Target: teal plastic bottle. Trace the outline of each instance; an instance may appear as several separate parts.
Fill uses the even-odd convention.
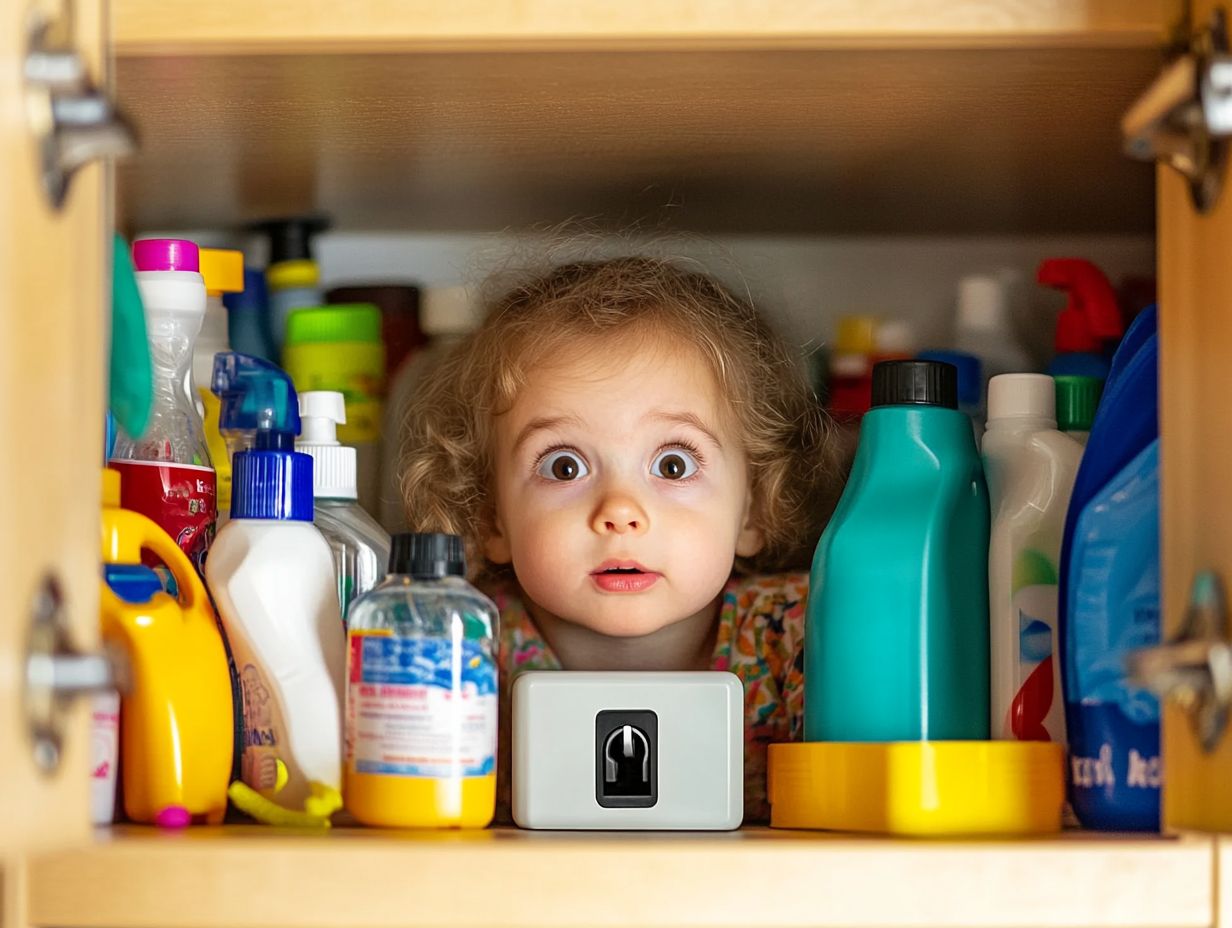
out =
[[[895,361],[878,364],[873,371],[873,405],[862,421],[859,445],[848,484],[818,546],[812,567],[805,650],[805,736],[808,741],[879,742],[922,740],[977,740],[989,738],[989,632],[987,571],[990,521],[988,494],[969,418],[957,410],[957,370],[950,364],[932,361]]]

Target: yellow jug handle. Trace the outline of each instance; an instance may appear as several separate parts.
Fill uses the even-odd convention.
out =
[[[141,548],[150,551],[163,561],[170,570],[175,578],[179,594],[179,602],[188,611],[209,608],[209,601],[204,586],[191,562],[179,546],[166,532],[151,521],[146,525],[143,520],[144,531],[140,540]]]

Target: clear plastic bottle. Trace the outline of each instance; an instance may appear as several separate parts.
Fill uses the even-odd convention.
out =
[[[359,596],[376,586],[384,577],[390,554],[390,535],[358,504],[356,449],[340,444],[336,438],[336,426],[347,421],[343,393],[328,391],[310,391],[299,394],[299,408],[302,426],[302,437],[296,444],[296,450],[309,454],[314,458],[314,522],[329,543],[334,562],[340,607],[344,623],[351,603]]]
[[[348,637],[344,795],[346,809],[364,824],[392,827],[485,827],[495,811],[498,711],[498,672],[495,658],[498,638],[497,606],[466,581],[462,540],[457,536],[438,534],[401,534],[393,538],[389,577],[352,605]]]
[[[202,420],[193,397],[192,368],[193,350],[206,310],[206,289],[199,267],[199,252],[194,242],[170,239],[146,239],[133,244],[133,261],[146,319],[152,369],[153,403],[148,427],[140,439],[119,431],[111,463],[121,474],[125,506],[152,519],[173,538],[201,571],[206,551],[213,538],[216,514],[216,482]]]

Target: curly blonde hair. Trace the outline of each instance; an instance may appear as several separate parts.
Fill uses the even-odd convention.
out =
[[[455,533],[463,537],[474,576],[492,571],[482,553],[495,517],[492,445],[494,418],[510,409],[529,371],[581,340],[608,337],[671,337],[693,346],[708,363],[727,402],[747,456],[752,494],[752,519],[766,539],[762,552],[740,567],[762,571],[804,567],[833,506],[841,476],[831,424],[790,354],[752,307],[706,275],[654,257],[627,257],[612,260],[571,262],[513,288],[492,306],[483,325],[463,342],[425,380],[404,421],[401,487],[411,530]]]

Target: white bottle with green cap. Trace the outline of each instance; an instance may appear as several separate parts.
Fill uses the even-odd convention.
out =
[[[390,535],[358,504],[356,449],[339,444],[336,435],[337,426],[346,423],[345,401],[340,391],[310,391],[299,394],[299,409],[302,426],[301,438],[296,442],[296,450],[310,455],[314,461],[314,522],[329,543],[334,563],[343,622],[352,601],[375,586],[383,579],[390,552]]]

